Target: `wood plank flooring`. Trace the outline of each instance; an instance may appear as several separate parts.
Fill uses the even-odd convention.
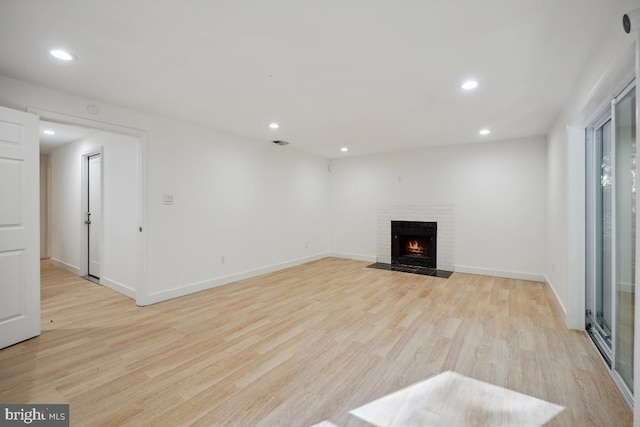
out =
[[[73,426],[210,426],[214,425],[265,426],[308,426],[325,421],[341,427],[369,425],[349,414],[351,410],[447,370],[566,407],[549,426],[631,426],[632,416],[585,334],[565,329],[547,287],[541,283],[456,273],[447,279],[368,269],[365,262],[329,258],[147,307],[137,307],[132,300],[42,262],[42,336],[0,351],[0,403],[70,403]]]

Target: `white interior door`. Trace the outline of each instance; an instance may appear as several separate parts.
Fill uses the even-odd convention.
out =
[[[88,183],[87,187],[88,191],[87,197],[88,205],[88,247],[88,275],[92,276],[96,278],[100,278],[101,253],[101,179],[101,157],[99,153],[88,157]]]
[[[0,107],[0,349],[33,337],[40,334],[40,276],[39,253],[39,158],[38,117],[32,114]]]

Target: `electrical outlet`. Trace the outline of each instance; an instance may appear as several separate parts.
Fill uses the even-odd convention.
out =
[[[221,256],[221,261],[220,259],[221,264],[224,264],[225,262],[225,256]]]
[[[173,196],[172,194],[163,194],[163,204],[166,205],[173,205],[174,201]]]

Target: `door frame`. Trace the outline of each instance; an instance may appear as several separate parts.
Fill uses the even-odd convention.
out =
[[[597,270],[596,266],[597,262],[596,236],[598,228],[596,223],[598,218],[596,213],[598,209],[596,197],[597,188],[596,184],[602,173],[596,172],[600,167],[598,160],[595,133],[609,122],[613,125],[612,106],[610,102],[596,120],[585,129],[585,260],[585,319],[587,323],[591,320],[596,318],[597,314],[593,312],[596,302],[596,290],[595,283]],[[595,319],[592,326],[594,331],[592,335],[587,327],[585,328],[598,348],[610,370],[614,357],[614,338],[616,327],[616,319],[614,315],[611,321],[611,333],[609,345],[601,335],[605,333]],[[612,146],[611,151],[615,160],[615,142],[612,128],[610,135]],[[611,312],[615,314],[615,296],[612,292],[610,306]],[[611,228],[615,231],[615,202],[612,207],[612,221]],[[615,281],[613,270],[610,277],[610,287]],[[615,181],[611,186],[611,193],[615,196]],[[612,164],[612,175],[615,168],[615,164]],[[612,237],[612,245],[616,243]]]
[[[39,116],[41,120],[90,128],[134,137],[138,139],[138,178],[139,198],[138,202],[139,222],[139,237],[137,247],[137,262],[135,298],[137,305],[142,306],[147,305],[148,296],[147,244],[147,185],[147,131],[118,124],[98,121],[33,107],[28,107],[27,111]]]
[[[611,327],[611,343],[608,350],[598,348],[607,345],[596,335],[589,334],[597,349],[608,355],[601,354],[601,358],[608,366],[608,371],[610,375],[628,406],[634,411],[634,394],[626,384],[617,368],[617,308],[617,299],[616,290],[618,285],[617,270],[615,264],[617,256],[617,231],[616,216],[617,205],[614,199],[611,214],[612,242],[611,255],[613,263],[610,279],[611,293],[610,307],[612,312]],[[615,105],[630,92],[635,89],[637,98],[637,81],[633,77],[598,113],[589,125],[585,126],[584,154],[588,159],[587,150],[594,150],[594,132],[607,122],[611,122],[612,161],[611,170],[612,179],[611,192],[615,200],[616,192],[616,139],[615,126],[616,122]],[[586,235],[595,232],[595,222],[591,223],[585,221],[585,237],[583,267],[587,273],[584,281],[586,310],[592,310],[595,300],[595,286],[586,279],[595,277],[594,273],[595,266],[587,261],[593,261],[595,248],[591,248],[587,243],[596,243],[587,240]],[[592,213],[595,206],[586,194],[593,189],[585,181],[585,197],[587,201],[584,205],[586,219],[588,215],[592,220],[596,220]],[[599,167],[593,156],[589,166],[596,168],[590,171],[586,161],[583,161],[585,175],[593,179],[599,174],[595,170]],[[638,313],[635,309],[634,322],[638,322]],[[636,175],[640,169],[640,162],[636,163]],[[633,365],[635,370],[637,360],[634,355]],[[635,298],[636,304],[640,293],[636,292]],[[634,334],[634,341],[638,339],[637,330]],[[638,243],[638,235],[636,235],[636,246]],[[636,265],[636,274],[640,266]],[[640,202],[637,198],[636,205]],[[633,346],[637,346],[636,341]]]
[[[83,220],[81,224],[81,247],[80,276],[87,276],[89,273],[89,243],[88,239],[89,237],[88,228],[85,223],[89,200],[88,199],[89,187],[88,183],[89,175],[89,158],[98,155],[100,156],[100,203],[99,228],[99,249],[101,256],[104,252],[103,243],[104,245],[103,226],[102,222],[104,209],[104,150],[102,146],[97,149],[92,150],[82,154],[81,158],[82,163],[81,216]],[[100,284],[102,284],[102,273],[98,279]]]

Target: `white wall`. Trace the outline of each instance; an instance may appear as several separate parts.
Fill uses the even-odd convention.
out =
[[[48,192],[49,154],[40,154],[40,166],[39,170],[40,178],[39,183],[40,181],[40,258],[44,259],[49,257],[48,246]]]
[[[80,140],[57,148],[51,154],[51,198],[52,202],[50,210],[52,222],[51,233],[51,256],[54,261],[62,264],[79,274],[83,269],[82,249],[85,244],[82,234],[84,217],[83,200],[83,156],[91,152],[102,150],[102,240],[101,263],[101,283],[134,298],[138,280],[139,256],[138,258],[140,217],[139,212],[138,163],[138,140],[134,137],[104,132],[100,132]]]
[[[116,125],[121,129],[142,135],[142,267],[143,278],[136,288],[136,303],[144,305],[325,256],[328,252],[328,207],[329,175],[326,160],[295,151],[292,147],[279,147],[266,141],[254,141],[183,122],[129,110],[95,100],[67,94],[0,76],[0,105],[20,110],[32,108],[68,118],[70,122],[93,123],[95,127]],[[162,194],[173,194],[175,202],[171,207],[162,204]],[[69,248],[58,248],[59,256],[74,260]],[[92,104],[100,109],[97,115],[89,114],[87,107]],[[61,213],[70,208],[60,205]],[[225,264],[220,263],[220,256],[225,256]]]
[[[455,269],[511,277],[541,278],[544,270],[547,159],[545,137],[518,140],[436,147],[362,157],[348,158],[333,161],[331,177],[331,251],[341,254],[353,254],[365,258],[376,257],[376,207],[382,203],[406,203],[453,204],[455,214]]]
[[[328,250],[327,227],[328,184],[329,176],[326,160],[294,151],[268,142],[253,142],[212,130],[191,126],[175,121],[163,120],[155,123],[149,134],[148,229],[149,282],[153,284],[150,297],[154,300],[179,294],[187,290],[197,290],[324,256]],[[163,194],[173,194],[174,205],[162,204]]]
[[[568,300],[566,286],[557,285],[567,283],[568,262],[567,257],[568,234],[567,227],[567,169],[566,165],[567,159],[567,144],[563,143],[562,136],[552,132],[548,137],[548,157],[547,164],[548,168],[547,189],[547,233],[546,240],[547,244],[545,272],[547,276],[547,280],[556,294],[558,301],[566,314],[566,304]]]

